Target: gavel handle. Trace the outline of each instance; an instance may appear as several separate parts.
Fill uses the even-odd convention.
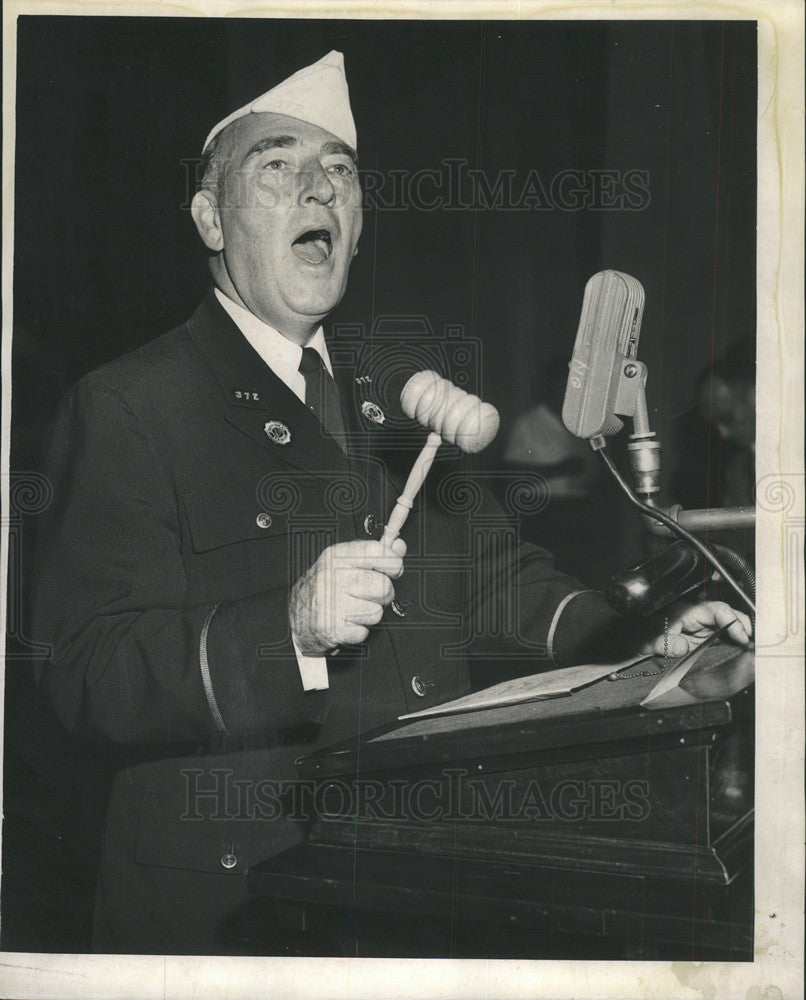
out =
[[[442,441],[441,435],[431,431],[420,454],[416,460],[409,475],[402,493],[398,499],[386,525],[382,539],[382,543],[389,548],[400,533],[416,496],[424,482],[434,460],[437,451]]]

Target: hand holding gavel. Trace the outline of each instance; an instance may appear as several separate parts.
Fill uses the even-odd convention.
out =
[[[398,536],[408,513],[433,461],[437,449],[444,439],[468,453],[478,452],[492,440],[499,426],[499,417],[494,407],[467,393],[432,371],[421,371],[409,378],[401,393],[401,405],[405,414],[431,430],[424,448],[415,463],[385,529],[382,541],[358,541],[336,544],[325,549],[309,570],[293,585],[289,602],[289,619],[293,636],[300,651],[307,656],[324,656],[343,645],[355,645],[365,641],[371,627],[379,622],[386,606],[394,599],[394,581],[402,574],[406,545]]]
[[[406,545],[402,539],[398,539],[388,547],[375,540],[358,540],[331,545],[322,551],[315,563],[294,583],[289,600],[289,621],[296,644],[303,655],[318,657],[330,654],[340,646],[361,644],[369,635],[369,628],[380,621],[385,608],[395,597],[393,581],[402,574]]]

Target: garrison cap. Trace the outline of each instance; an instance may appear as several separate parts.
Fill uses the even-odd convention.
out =
[[[329,132],[353,148],[357,150],[357,135],[351,109],[342,53],[333,50],[317,62],[298,71],[259,97],[235,111],[214,126],[204,143],[202,153],[217,134],[234,121],[248,114],[265,112],[281,114],[315,125]]]

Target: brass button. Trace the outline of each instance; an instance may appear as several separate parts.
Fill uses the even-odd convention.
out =
[[[364,526],[365,534],[370,537],[374,535],[378,526],[377,518],[374,513],[370,513],[364,520]]]
[[[426,685],[419,676],[416,675],[411,678],[411,688],[418,697],[425,697],[426,693]]]
[[[231,853],[226,853],[221,856],[220,861],[222,867],[229,870],[235,867],[237,863],[237,858]]]
[[[262,512],[257,515],[256,519],[256,523],[259,528],[264,529],[268,529],[272,524],[272,518],[268,513]]]
[[[406,612],[404,608],[396,599],[391,602],[391,608],[393,612],[397,615],[402,618],[406,618]]]

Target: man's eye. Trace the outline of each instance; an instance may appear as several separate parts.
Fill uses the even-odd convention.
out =
[[[353,168],[343,163],[337,163],[331,165],[328,169],[329,172],[344,177],[353,177]]]
[[[264,165],[264,169],[268,169],[274,171],[278,171],[283,169],[286,165],[284,160],[278,159],[272,159],[274,160],[267,161]]]

